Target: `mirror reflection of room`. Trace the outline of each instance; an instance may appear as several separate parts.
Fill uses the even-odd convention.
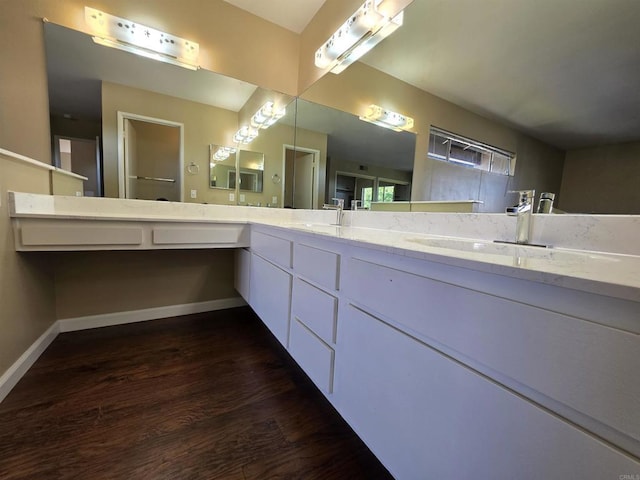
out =
[[[606,121],[605,114],[591,119],[603,127],[575,130],[561,123],[575,120],[567,113],[553,131],[554,121],[542,119],[532,126],[526,124],[543,113],[530,110],[528,102],[520,102],[518,109],[506,108],[507,95],[495,95],[497,83],[506,80],[497,75],[492,82],[476,81],[473,88],[486,93],[471,101],[430,87],[426,80],[438,81],[444,70],[448,72],[448,86],[465,89],[459,80],[465,75],[454,75],[441,64],[449,58],[465,58],[443,54],[432,59],[434,40],[444,49],[445,39],[455,38],[451,48],[464,45],[458,33],[465,25],[431,25],[428,35],[420,19],[457,12],[461,5],[444,6],[422,1],[407,5],[404,26],[338,75],[329,74],[300,85],[302,98],[332,110],[360,117],[374,102],[415,118],[415,126],[409,130],[416,134],[409,186],[411,199],[393,194],[396,202],[476,201],[480,212],[500,212],[514,200],[507,192],[514,189],[534,188],[539,192],[555,193],[554,211],[606,213],[634,213],[635,203],[621,199],[629,178],[635,178],[634,160],[637,152],[629,120]],[[86,187],[84,195],[124,196],[117,177],[121,173],[113,140],[109,138],[114,113],[102,110],[105,85],[131,88],[187,102],[177,110],[186,111],[192,102],[208,105],[206,101],[194,95],[200,88],[192,88],[188,95],[167,89],[166,84],[210,84],[208,89],[233,100],[226,103],[216,100],[215,107],[234,114],[200,136],[205,127],[186,122],[185,165],[192,161],[201,166],[199,175],[183,170],[181,201],[229,204],[239,204],[239,196],[208,187],[208,144],[233,145],[233,134],[246,123],[242,110],[256,110],[260,105],[252,103],[252,96],[260,87],[227,77],[202,69],[195,72],[172,67],[169,75],[162,64],[93,44],[88,35],[50,23],[44,23],[52,134],[84,139],[99,137],[101,158],[81,175],[96,179],[97,184]],[[307,123],[303,106],[299,113],[302,120],[281,123],[290,127],[288,138],[272,151],[252,146],[247,149],[265,152],[264,186],[277,173],[282,185],[250,203],[294,206],[293,192],[305,208],[317,208],[337,194],[335,172],[358,173],[335,164],[344,161],[333,154],[335,135]],[[474,171],[472,166],[445,162],[428,153],[426,142],[432,126],[515,154],[517,159],[508,178],[501,178],[490,171]],[[299,174],[291,173],[286,164],[286,147],[321,151],[310,185],[304,174],[305,186],[293,187]],[[430,58],[435,62],[432,77],[420,77],[419,69],[403,69],[402,65],[421,65],[415,58]],[[370,192],[353,195],[366,204],[388,199],[376,181]],[[520,56],[507,55],[511,46],[492,43],[486,52],[504,49],[509,68],[519,67]],[[352,134],[358,141],[350,156],[376,139],[377,134],[365,138]],[[321,142],[307,142],[304,134],[327,135],[327,152]],[[592,185],[596,177],[587,173],[596,168],[605,181]],[[616,72],[621,68],[601,58],[608,72]],[[524,15],[528,7],[510,7],[515,15]],[[394,175],[371,175],[406,183]],[[155,112],[156,116],[181,121],[185,119]],[[370,165],[370,161],[347,159],[357,165]],[[144,72],[137,84],[130,72]],[[145,106],[133,113],[153,115]],[[585,184],[596,194],[581,195]],[[451,68],[462,69],[466,63],[458,60]],[[606,158],[618,158],[615,169]],[[425,46],[406,50],[407,44]],[[477,41],[495,41],[480,35]],[[78,77],[86,80],[80,89]],[[631,95],[616,95],[626,99],[627,104]],[[482,100],[493,104],[474,105]],[[607,185],[623,185],[612,190]],[[567,94],[563,100],[574,101]]]

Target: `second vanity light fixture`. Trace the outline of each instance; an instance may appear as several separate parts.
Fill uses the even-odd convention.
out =
[[[273,102],[269,101],[264,104],[252,117],[251,122],[251,127],[265,129],[276,123],[281,118],[286,114],[286,108],[276,109]]]
[[[210,143],[209,147],[210,151],[210,157],[211,163],[224,161],[229,158],[231,154],[236,154],[236,149],[232,147],[220,146],[216,146]]]
[[[251,143],[258,135],[258,129],[245,125],[238,130],[235,134],[233,139],[236,143],[247,144]]]
[[[329,68],[332,73],[340,73],[359,58],[365,54],[381,41],[392,33],[403,24],[403,9],[414,0],[366,0],[345,22],[315,53],[315,66],[325,69]]]
[[[93,35],[93,42],[106,46],[115,48],[156,60],[194,70],[198,69],[199,44],[123,18],[114,16],[93,8],[85,7],[85,22]]]
[[[372,104],[367,109],[366,113],[362,116],[359,117],[360,119],[396,131],[409,130],[414,127],[414,122],[413,118],[383,108]]]
[[[268,128],[274,124],[286,114],[286,107],[276,108],[274,102],[268,101],[251,117],[251,125],[245,125],[238,130],[234,136],[234,141],[238,143],[247,144],[251,143],[259,134],[259,129],[264,129]]]

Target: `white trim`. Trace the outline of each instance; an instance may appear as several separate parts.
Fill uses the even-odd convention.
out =
[[[58,322],[55,322],[18,358],[0,378],[0,403],[9,393],[40,356],[57,336],[59,332],[59,327]]]
[[[153,320],[172,317],[245,306],[246,302],[240,297],[233,297],[221,299],[187,304],[175,305],[124,312],[119,312],[64,319],[58,320],[47,329],[0,377],[0,403],[5,398],[56,337],[60,333]]]
[[[55,167],[49,164],[44,163],[40,161],[9,151],[5,149],[0,148],[0,155],[3,155],[7,157],[15,160],[19,160],[32,165],[38,167],[48,170],[55,170]]]
[[[63,319],[58,320],[60,332],[66,332],[132,323],[191,314],[232,308],[246,305],[246,302],[240,297],[232,297],[223,299],[194,303],[151,308],[132,311],[118,312]]]

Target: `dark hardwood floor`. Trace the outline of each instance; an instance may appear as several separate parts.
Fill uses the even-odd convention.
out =
[[[248,307],[205,314],[61,334],[0,405],[0,479],[324,479],[379,479],[392,478],[298,368]]]

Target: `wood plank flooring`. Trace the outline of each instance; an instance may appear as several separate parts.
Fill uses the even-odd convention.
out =
[[[62,334],[58,337],[0,405],[0,479],[324,479],[381,479],[392,478],[247,307],[231,310]]]

